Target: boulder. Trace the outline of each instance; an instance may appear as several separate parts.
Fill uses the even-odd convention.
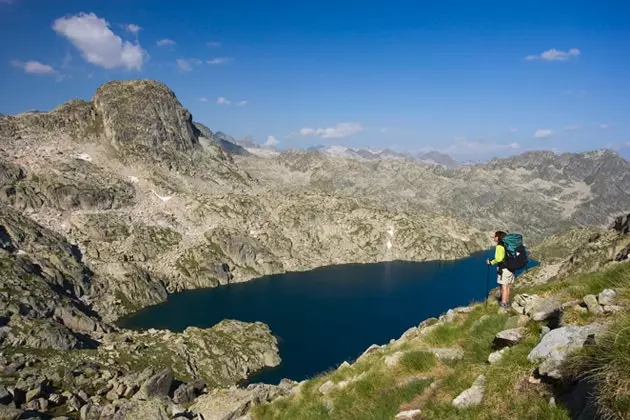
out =
[[[482,401],[484,395],[485,389],[485,376],[481,375],[476,378],[476,379],[470,388],[465,390],[454,399],[452,403],[454,407],[461,408],[466,408],[473,407],[479,405]]]
[[[0,419],[7,420],[16,420],[20,418],[24,412],[23,410],[4,405],[0,405]]]
[[[431,348],[425,350],[433,354],[441,361],[446,362],[458,360],[462,359],[464,356],[464,350],[459,348]]]
[[[456,312],[452,309],[449,309],[441,318],[444,322],[448,323],[452,323],[454,320],[456,316]]]
[[[501,348],[514,345],[520,342],[524,339],[525,335],[525,331],[521,328],[515,328],[511,329],[505,330],[496,334],[493,343],[496,348]]]
[[[323,395],[328,395],[336,387],[335,383],[330,380],[328,380],[328,381],[321,385],[318,390]]]
[[[8,405],[12,402],[13,398],[12,396],[5,387],[0,385],[0,404]]]
[[[453,309],[454,312],[459,313],[469,313],[473,311],[475,307],[471,306],[467,306],[465,307],[457,307]]]
[[[530,308],[526,308],[526,314],[532,318],[532,320],[540,322],[558,316],[561,309],[560,303],[553,298],[549,298],[540,300]]]
[[[389,367],[393,367],[397,365],[402,357],[403,357],[404,353],[399,351],[385,357],[384,360],[385,364]]]
[[[26,398],[25,400],[27,403],[37,399],[43,396],[44,396],[44,392],[43,387],[41,383],[37,383],[35,387],[30,390],[26,393]]]
[[[519,294],[514,297],[512,307],[517,313],[529,316],[531,318],[536,321],[543,321],[558,315],[561,310],[561,305],[553,298],[543,298],[537,295]]]
[[[589,312],[593,314],[598,315],[603,313],[603,310],[598,301],[595,295],[586,295],[583,299],[584,303],[586,306]]]
[[[72,411],[76,411],[78,412],[85,403],[85,402],[80,399],[80,398],[73,394],[68,398],[67,403],[67,405],[71,412]]]
[[[583,347],[590,336],[595,337],[605,331],[605,325],[595,323],[584,326],[567,326],[555,329],[546,334],[535,348],[529,353],[528,358],[529,362],[539,363],[539,374],[549,376],[558,379],[562,377],[560,368],[568,354]]]
[[[206,383],[202,380],[197,380],[192,382],[185,384],[180,385],[174,392],[173,401],[176,404],[187,404],[193,401],[197,395],[201,393],[205,387]]]
[[[145,401],[139,400],[131,400],[122,405],[113,417],[113,420],[137,420],[141,419],[162,420],[170,420],[167,410],[167,406],[165,402],[157,398],[153,398]]]
[[[382,350],[381,346],[374,344],[373,344],[365,350],[357,360],[358,361],[362,360],[363,359],[369,355],[376,352],[382,351]]]
[[[625,308],[623,306],[615,305],[607,305],[603,306],[603,312],[606,313],[615,313],[619,311],[621,311]]]
[[[506,352],[509,351],[510,347],[505,347],[500,350],[491,353],[488,357],[488,361],[491,365],[492,364],[499,362],[503,357]]]
[[[234,387],[227,389],[215,389],[211,393],[200,396],[189,409],[193,413],[201,415],[204,420],[215,420],[238,419],[246,415],[254,405],[260,404],[272,401],[278,397],[288,395],[289,392],[273,385],[257,384],[249,386],[245,389]]]
[[[609,305],[613,305],[617,295],[616,291],[612,289],[606,289],[599,293],[599,294],[597,298],[598,303],[603,306]]]
[[[413,420],[419,418],[419,417],[422,412],[420,409],[411,409],[413,410],[408,410],[400,412],[395,416],[395,420]]]
[[[94,404],[89,403],[81,407],[80,414],[80,420],[99,420],[101,417],[102,407]]]
[[[173,380],[173,373],[170,368],[166,368],[153,376],[144,382],[137,393],[133,398],[146,399],[156,397],[167,396],[170,390]]]

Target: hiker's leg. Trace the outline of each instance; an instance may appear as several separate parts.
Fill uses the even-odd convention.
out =
[[[507,269],[503,269],[502,272],[502,282],[504,286],[503,293],[503,298],[502,302],[506,304],[509,302],[510,294],[510,286],[514,281],[514,273]]]
[[[509,297],[509,286],[506,284],[502,284],[501,287],[501,303],[503,304],[507,304]]]

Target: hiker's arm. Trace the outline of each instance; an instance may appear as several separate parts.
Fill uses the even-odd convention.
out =
[[[495,255],[494,259],[489,264],[496,265],[504,261],[505,257],[505,248],[502,246],[496,246],[495,249]]]

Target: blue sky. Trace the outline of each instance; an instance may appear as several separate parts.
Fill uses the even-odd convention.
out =
[[[461,159],[473,160],[518,153],[532,149],[576,151],[605,147],[616,148],[627,156],[630,149],[630,5],[623,1],[476,1],[327,1],[309,2],[117,0],[84,1],[66,0],[0,0],[0,112],[12,114],[31,109],[47,110],[75,97],[89,99],[100,84],[113,79],[151,78],[165,82],[200,122],[238,137],[250,136],[259,143],[269,141],[282,148],[329,144],[415,151],[438,149]]]

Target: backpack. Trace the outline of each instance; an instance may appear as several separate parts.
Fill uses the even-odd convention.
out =
[[[505,268],[513,272],[523,268],[528,264],[527,250],[523,244],[523,238],[521,234],[515,233],[508,233],[503,239],[503,244],[506,250],[506,255]]]

